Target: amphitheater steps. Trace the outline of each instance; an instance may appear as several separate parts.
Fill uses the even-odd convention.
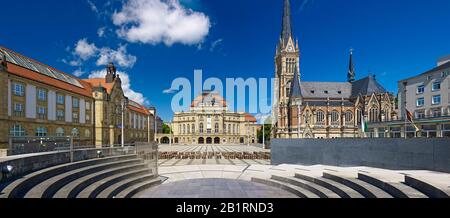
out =
[[[305,189],[315,194],[321,198],[339,198],[341,197],[334,192],[324,187],[305,180],[293,177],[288,177],[290,178],[279,176],[273,175],[271,180],[276,180],[276,181],[288,183],[295,186]]]
[[[402,183],[392,182],[390,182],[386,181],[379,177],[365,173],[358,173],[358,179],[365,182],[377,187],[385,191],[391,195],[396,198],[428,198],[428,196],[421,192],[409,186]]]
[[[37,185],[32,188],[25,196],[25,198],[52,198],[56,192],[67,184],[77,179],[91,174],[110,169],[116,167],[126,166],[127,165],[140,163],[143,161],[140,159],[133,159],[129,160],[118,161],[101,164],[86,167],[70,171],[48,179]]]
[[[405,184],[416,189],[425,194],[429,197],[432,198],[450,198],[450,190],[449,188],[450,186],[446,187],[437,187],[437,186],[418,178],[412,176],[406,175],[405,178]]]
[[[146,164],[140,163],[142,164],[126,165],[128,166],[114,168],[107,170],[102,171],[86,176],[79,178],[73,182],[69,183],[63,187],[55,193],[54,198],[75,198],[82,190],[96,182],[111,176],[118,174],[127,172],[141,169],[145,169]]]
[[[97,198],[100,193],[111,186],[118,183],[128,179],[138,177],[140,176],[152,174],[152,170],[145,168],[144,169],[140,169],[126,172],[114,175],[101,180],[94,183],[90,185],[81,191],[76,197],[77,198]]]
[[[98,198],[116,198],[123,191],[129,187],[136,185],[140,183],[154,181],[152,182],[157,182],[159,179],[159,177],[155,177],[155,176],[151,174],[146,174],[148,175],[143,175],[135,177],[130,178],[117,183],[110,186],[101,192],[97,197]]]
[[[125,189],[115,196],[117,198],[131,198],[135,196],[141,192],[154,186],[159,185],[162,183],[161,178],[158,177],[147,181],[140,182]]]
[[[357,191],[366,198],[392,198],[394,197],[385,191],[377,187],[363,181],[357,179],[339,175],[337,174],[333,174],[324,172],[322,177],[329,179],[347,186]]]
[[[319,196],[303,188],[285,182],[281,182],[276,180],[270,179],[256,178],[252,178],[251,181],[253,182],[262,184],[282,189],[291,193],[301,198],[320,198]]]
[[[355,190],[347,186],[329,179],[321,177],[314,177],[302,174],[297,174],[294,176],[297,178],[314,183],[318,185],[326,188],[333,191],[334,192],[339,196],[342,198],[363,198],[365,197]]]
[[[67,172],[81,168],[87,167],[95,165],[118,161],[125,160],[135,159],[138,157],[135,155],[121,155],[123,156],[118,156],[103,158],[94,159],[65,164],[52,167],[29,174],[25,176],[14,181],[6,187],[2,192],[3,193],[0,198],[22,198],[35,186],[50,178],[63,174]]]

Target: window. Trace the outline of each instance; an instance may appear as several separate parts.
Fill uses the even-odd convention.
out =
[[[204,127],[203,123],[200,123],[199,129],[200,133],[203,133],[204,131]]]
[[[196,134],[195,133],[195,124],[193,124],[192,127],[192,133]]]
[[[187,128],[187,134],[190,134],[190,125],[188,123]]]
[[[419,107],[425,106],[424,105],[425,101],[423,97],[422,98],[418,98],[416,102],[416,106]]]
[[[90,102],[86,102],[86,110],[91,110],[91,106]]]
[[[63,128],[59,127],[56,129],[56,136],[59,137],[64,137],[65,133]]]
[[[417,88],[417,94],[423,94],[425,90],[425,86],[423,85],[419,85]]]
[[[65,99],[64,95],[58,94],[57,97],[57,104],[62,105],[64,105],[65,101]]]
[[[316,115],[316,119],[318,124],[324,124],[325,120],[325,115],[323,111],[319,110],[320,111],[317,111]]]
[[[25,90],[24,85],[18,83],[14,83],[13,85],[13,89],[14,95],[19,96],[24,96],[25,94]]]
[[[416,111],[416,118],[419,119],[424,119],[425,117],[425,112],[423,111]]]
[[[79,99],[77,98],[73,98],[73,108],[78,108],[79,106]]]
[[[370,112],[369,117],[371,122],[378,122],[379,115],[379,111],[378,108],[373,108],[369,110],[371,111]]]
[[[26,135],[25,130],[21,125],[14,125],[10,130],[10,136],[17,137],[22,137]]]
[[[62,121],[65,120],[65,115],[63,110],[57,110],[56,115],[57,115],[57,119],[58,121]]]
[[[332,125],[339,125],[340,117],[339,112],[335,111],[332,111],[331,114],[331,119]]]
[[[23,104],[19,103],[15,103],[14,106],[14,115],[17,117],[23,117],[24,115],[24,111]]]
[[[215,125],[215,133],[219,133],[219,125],[217,122]]]
[[[90,121],[91,117],[90,119],[90,115],[86,115],[86,121]]]
[[[42,101],[46,101],[47,97],[47,91],[42,89],[38,89],[38,100]]]
[[[38,137],[43,137],[47,136],[48,133],[46,128],[44,127],[38,127],[36,130],[36,134],[34,134]]]
[[[46,119],[47,115],[46,112],[46,108],[44,107],[38,107],[38,118],[44,120],[42,119]]]
[[[352,122],[353,120],[353,113],[351,111],[347,111],[345,114],[345,120],[346,124],[348,124]]]
[[[440,108],[435,108],[437,109],[434,109],[431,111],[432,115],[432,117],[441,117],[442,113],[440,112],[442,112]]]
[[[86,139],[87,138],[90,138],[91,137],[91,133],[89,129],[88,131],[86,128],[84,135],[85,134]]]
[[[78,137],[79,135],[79,130],[77,128],[73,128],[75,129],[72,129],[71,134],[73,137]]]
[[[441,103],[441,96],[440,95],[436,95],[434,96],[433,96],[432,100],[432,104],[435,105],[437,105]]]
[[[79,118],[78,113],[74,113],[72,114],[73,122],[74,123],[78,123],[79,122]]]
[[[439,82],[434,82],[432,85],[432,91],[436,91],[440,90],[441,83]]]

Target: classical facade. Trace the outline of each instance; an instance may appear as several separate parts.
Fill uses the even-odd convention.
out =
[[[298,41],[294,39],[291,20],[290,4],[289,0],[285,0],[282,24],[282,30],[275,56],[275,75],[276,81],[274,91],[275,101],[273,105],[274,129],[273,136],[277,138],[326,138],[357,137],[361,135],[360,127],[362,121],[387,121],[396,118],[395,101],[394,95],[388,91],[376,81],[376,77],[371,75],[356,81],[356,77],[353,62],[353,54],[351,50],[349,69],[346,82],[301,82],[300,63],[300,51]]]
[[[112,64],[108,65],[108,73],[105,78],[90,79],[84,80],[65,73],[6,48],[0,46],[0,147],[7,147],[11,138],[30,137],[61,137],[72,136],[83,145],[95,145],[99,146],[117,144],[121,144],[121,119],[122,101],[127,99],[122,90],[120,78]],[[150,110],[132,101],[123,101],[127,102],[125,110],[126,143],[138,141],[153,141],[152,123],[154,110]]]
[[[207,144],[213,144],[218,145],[225,144],[234,145],[243,144],[248,145],[257,143],[257,122],[256,118],[249,114],[245,113],[230,112],[224,99],[218,94],[211,92],[204,92],[193,101],[189,112],[181,112],[175,113],[172,124],[173,138],[173,143],[184,145]]]

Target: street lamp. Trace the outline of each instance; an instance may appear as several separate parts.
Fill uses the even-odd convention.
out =
[[[124,119],[125,109],[127,105],[128,102],[126,98],[123,98],[121,102],[121,109],[122,107],[121,112],[121,146],[124,147],[125,147],[125,130]]]

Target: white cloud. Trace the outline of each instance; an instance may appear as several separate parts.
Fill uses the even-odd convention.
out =
[[[97,34],[100,38],[104,36],[105,35],[106,27],[102,27],[98,29]]]
[[[149,99],[145,98],[143,94],[135,91],[131,88],[130,76],[125,72],[118,71],[117,73],[121,76],[120,77],[122,84],[122,88],[126,97],[142,105],[146,105],[146,106],[150,105]],[[106,70],[100,70],[98,71],[94,71],[90,73],[89,78],[104,78],[106,74]]]
[[[130,68],[133,67],[137,60],[138,59],[134,56],[129,54],[127,54],[127,49],[126,45],[122,45],[117,49],[119,50],[114,50],[106,47],[101,49],[100,48],[99,57],[96,63],[98,67],[99,66],[107,65],[109,62],[113,62],[118,64],[119,66],[124,67]]]
[[[75,49],[74,54],[76,55],[83,60],[87,60],[92,57],[97,53],[98,49],[93,43],[91,44],[88,42],[86,38],[79,40],[75,46]]]
[[[162,42],[169,46],[173,44],[178,43],[189,45],[194,45],[202,42],[209,32],[211,26],[209,18],[203,13],[194,11],[181,5],[178,0],[128,0],[123,6],[120,12],[115,12],[112,18],[115,25],[119,28],[117,31],[118,35],[130,42],[138,42],[148,44],[158,44]]]
[[[85,74],[87,73],[79,69],[78,69],[72,74],[75,75],[76,77],[80,77]]]
[[[210,52],[214,52],[216,48],[222,44],[223,43],[223,39],[219,39],[217,40],[216,40],[211,43]]]
[[[97,7],[91,0],[87,0],[87,2],[89,5],[91,10],[96,13],[99,13],[99,11]]]
[[[137,60],[137,57],[127,53],[127,45],[120,45],[118,49],[116,50],[106,47],[99,48],[93,43],[89,43],[86,38],[80,40],[76,43],[74,51],[71,53],[75,56],[73,60],[65,61],[65,63],[71,66],[82,66],[82,61],[86,61],[92,58],[97,58],[96,65],[99,66],[107,65],[110,62],[115,62],[118,66],[122,67],[129,68],[133,67]]]

